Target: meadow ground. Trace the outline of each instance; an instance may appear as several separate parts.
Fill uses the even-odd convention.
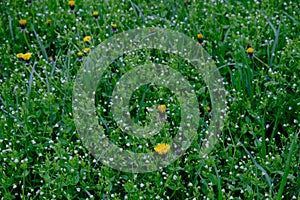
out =
[[[105,0],[99,1],[9,0],[0,2],[0,164],[0,199],[223,199],[300,199],[299,146],[300,117],[300,2],[279,0],[257,1],[188,0],[184,1]],[[98,119],[110,141],[122,148],[138,153],[153,152],[159,156],[168,156],[168,146],[156,146],[160,143],[170,144],[177,131],[182,117],[178,98],[168,88],[153,84],[145,84],[135,90],[130,97],[129,108],[131,120],[140,125],[152,124],[148,108],[153,108],[166,118],[163,128],[154,136],[146,139],[134,137],[119,127],[111,113],[111,99],[114,89],[121,77],[132,69],[147,62],[162,63],[180,72],[193,87],[197,98],[200,116],[197,136],[182,156],[164,168],[149,173],[131,173],[113,169],[96,159],[83,143],[76,129],[72,107],[73,86],[78,72],[88,56],[98,45],[122,32],[139,27],[160,28],[181,32],[203,46],[214,61],[226,90],[227,114],[222,131],[214,147],[207,157],[200,157],[199,152],[207,133],[214,106],[207,86],[192,64],[177,55],[159,50],[140,50],[122,55],[110,64],[99,81],[96,92],[96,102]]]

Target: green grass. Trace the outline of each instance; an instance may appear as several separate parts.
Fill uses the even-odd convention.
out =
[[[300,122],[300,7],[297,1],[270,0],[266,1],[197,1],[153,1],[149,3],[143,0],[76,1],[75,12],[69,12],[68,1],[43,0],[32,0],[30,7],[26,1],[9,0],[0,2],[0,164],[0,198],[5,199],[265,199],[300,199],[299,142]],[[200,118],[198,135],[184,155],[168,166],[155,172],[143,173],[126,173],[112,169],[100,162],[85,148],[76,130],[72,114],[72,93],[74,81],[83,61],[76,53],[88,47],[92,50],[102,42],[116,34],[111,31],[111,23],[117,24],[117,33],[140,27],[159,27],[181,32],[197,41],[197,34],[202,33],[204,41],[203,47],[212,56],[221,75],[227,92],[227,115],[221,135],[215,147],[206,159],[199,157],[202,140],[209,125],[210,111],[206,110],[206,106],[213,107],[207,87],[191,65],[175,55],[159,51],[143,50],[123,56],[111,64],[103,77],[99,82],[96,95],[97,113],[104,117],[98,121],[106,129],[106,133],[112,142],[125,149],[135,152],[152,152],[156,143],[167,142],[175,135],[180,119],[178,100],[169,89],[153,85],[145,85],[135,90],[130,99],[130,113],[133,121],[144,125],[151,122],[147,109],[158,104],[167,104],[167,114],[168,118],[166,126],[153,138],[140,140],[122,131],[117,125],[110,111],[109,103],[114,87],[120,78],[132,68],[149,62],[164,63],[180,72],[194,86],[199,104]],[[29,62],[22,61],[16,57],[18,53],[33,53]],[[252,59],[245,52],[248,43],[256,50]],[[26,31],[20,32],[19,19],[27,19]],[[82,39],[88,35],[92,36],[91,44],[85,44]],[[95,21],[92,11],[99,11],[99,19]],[[52,20],[50,26],[46,23],[48,19]],[[83,58],[87,57],[89,53],[83,53]]]

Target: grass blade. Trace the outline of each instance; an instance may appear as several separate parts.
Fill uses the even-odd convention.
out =
[[[277,200],[281,200],[285,185],[286,185],[288,176],[289,175],[290,167],[290,166],[292,155],[297,143],[297,139],[299,134],[299,131],[294,137],[290,146],[289,151],[289,153],[286,162],[284,173],[281,181],[279,190],[278,190],[276,198]]]
[[[32,29],[37,40],[40,48],[42,52],[42,53],[46,60],[48,60],[48,55],[47,54],[44,46],[39,38],[39,37],[36,31],[35,30],[33,25],[31,25]]]
[[[32,85],[33,81],[33,75],[35,71],[35,69],[36,61],[33,65],[30,75],[28,90],[26,96],[26,108],[28,111],[29,103],[29,99],[31,92]]]
[[[216,166],[214,162],[214,167],[217,178],[217,182],[218,192],[218,200],[222,200],[223,198],[222,192],[221,179]]]
[[[271,20],[267,20],[268,23],[271,27],[274,33],[275,37],[274,44],[272,48],[271,56],[269,64],[270,68],[272,66],[275,55],[276,48],[278,44],[279,37],[280,27],[280,23],[278,26],[277,31],[271,22],[269,21]]]
[[[10,15],[9,17],[9,25],[10,33],[14,44],[15,46],[15,42],[13,29],[12,24],[12,19]]]
[[[293,17],[284,11],[283,10],[283,14],[284,14],[288,17],[297,25],[300,23]]]

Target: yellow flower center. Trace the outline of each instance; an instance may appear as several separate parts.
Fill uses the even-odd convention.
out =
[[[46,23],[49,25],[51,24],[51,20],[49,18]]]
[[[163,143],[156,145],[154,148],[154,149],[158,154],[163,155],[168,153],[170,149],[170,145],[168,144]]]
[[[203,35],[201,34],[197,34],[197,38],[199,39],[203,39]]]
[[[75,1],[70,1],[69,0],[68,5],[71,7],[75,6]]]
[[[209,111],[211,110],[210,106],[206,106],[205,108],[208,112]]]
[[[90,48],[84,48],[83,52],[84,51],[86,53],[88,53],[90,50]]]
[[[166,105],[164,104],[158,106],[158,111],[161,113],[165,113],[166,111]]]
[[[84,42],[86,42],[86,43],[90,41],[91,37],[92,36],[85,36],[84,38]]]
[[[117,27],[117,25],[115,24],[111,24],[111,27],[114,29],[118,28]]]
[[[25,26],[27,22],[25,19],[21,19],[20,21],[19,19],[19,24],[23,26]]]
[[[254,52],[254,49],[250,47],[246,50],[246,53],[251,54],[255,53]]]
[[[23,59],[27,61],[30,60],[30,59],[32,55],[32,53],[26,53],[23,55]]]
[[[96,17],[100,14],[96,11],[94,11],[93,14],[94,17]]]
[[[22,58],[23,59],[24,54],[22,53],[18,53],[17,56],[17,58],[21,59]]]
[[[30,60],[30,59],[32,55],[32,53],[28,53],[22,54],[24,53],[18,53],[17,56],[17,58],[22,59],[27,61]]]
[[[76,54],[79,56],[82,56],[83,54],[84,53],[80,51]]]

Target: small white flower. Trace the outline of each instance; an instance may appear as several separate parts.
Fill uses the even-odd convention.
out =
[[[177,180],[177,176],[175,175],[173,175],[173,180]]]

